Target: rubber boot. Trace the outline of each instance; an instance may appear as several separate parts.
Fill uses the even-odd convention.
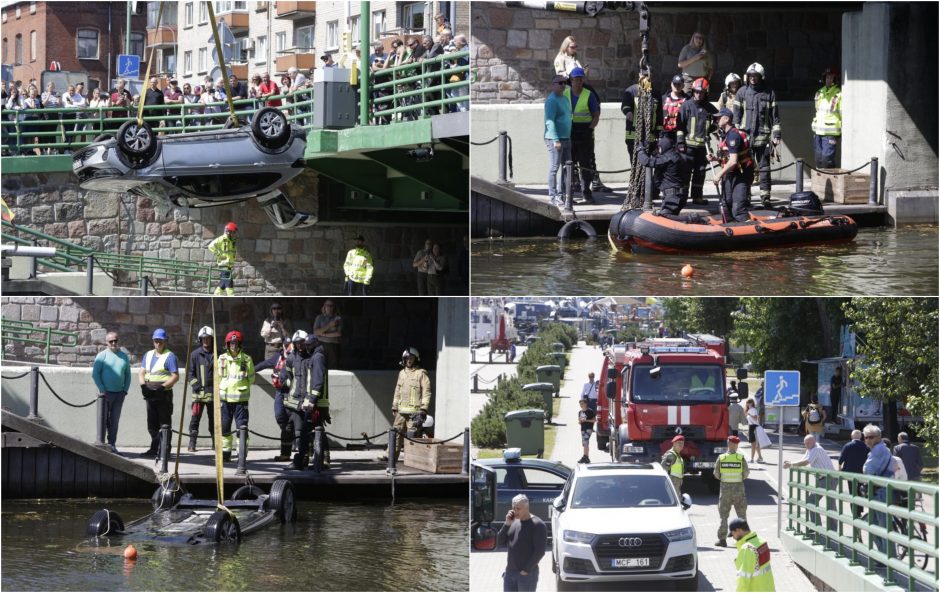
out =
[[[286,430],[282,428],[280,439],[280,454],[275,457],[275,461],[290,461],[291,459],[293,436],[293,430]]]
[[[196,452],[197,437],[197,433],[191,431],[189,443],[187,451],[191,452]]]
[[[307,465],[307,460],[298,453],[294,455],[293,460],[288,468],[292,470],[303,470]]]
[[[230,462],[232,459],[232,448],[234,437],[231,433],[230,435],[223,436],[222,451],[223,462]]]

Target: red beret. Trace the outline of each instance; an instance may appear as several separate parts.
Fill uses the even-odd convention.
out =
[[[740,443],[740,439],[736,436],[730,435],[727,439],[728,442],[736,443]]]
[[[674,443],[686,440],[684,439],[686,438],[682,435],[676,435],[672,440],[673,444]]]

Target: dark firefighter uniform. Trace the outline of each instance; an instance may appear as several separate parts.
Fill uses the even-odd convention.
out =
[[[281,460],[290,460],[292,448],[299,448],[299,435],[295,433],[293,419],[287,402],[293,402],[295,409],[298,402],[302,403],[305,396],[303,390],[306,385],[306,362],[310,355],[304,347],[297,347],[296,341],[294,350],[288,354],[284,365],[280,372],[280,380],[281,388],[279,392],[282,397],[279,401],[275,398],[275,418],[282,431],[281,436],[281,455],[276,459]]]
[[[650,157],[647,153],[644,145],[639,146],[638,163],[643,166],[648,166],[654,168],[654,185],[660,189],[663,200],[660,215],[678,215],[687,202],[687,189],[692,170],[692,161],[689,156],[676,150],[672,140],[667,137],[662,137],[658,143],[660,155]]]
[[[707,145],[709,141],[709,134],[717,129],[713,117],[717,110],[704,96],[701,101],[691,99],[684,102],[679,110],[679,121],[677,131],[677,143],[686,147],[685,152],[692,158],[691,187],[689,194],[694,203],[703,203],[703,188],[707,166]]]
[[[770,199],[771,191],[770,157],[773,138],[781,138],[781,125],[774,91],[768,88],[762,77],[757,85],[746,85],[739,89],[733,103],[734,127],[748,134],[754,159],[760,172],[760,197],[765,202]]]
[[[327,373],[325,354],[322,345],[318,344],[315,336],[308,336],[308,341],[303,356],[290,358],[285,366],[286,380],[290,387],[283,401],[283,406],[288,419],[286,424],[292,432],[298,450],[290,467],[299,470],[307,466],[311,430],[316,426],[323,426],[324,419],[321,410],[320,398],[327,399],[326,408],[329,404],[326,393]]]
[[[565,87],[564,95],[572,104],[572,128],[571,132],[572,150],[572,160],[577,163],[580,173],[582,194],[586,200],[592,199],[591,185],[594,173],[592,169],[592,163],[594,151],[594,131],[591,125],[594,118],[600,112],[600,106],[597,96],[584,86],[578,96],[573,95],[573,87]]]
[[[196,447],[199,428],[203,412],[207,413],[210,436],[214,447],[214,417],[213,388],[214,384],[213,375],[214,368],[213,361],[214,352],[203,345],[201,345],[191,353],[188,369],[188,378],[192,391],[191,420],[189,426],[189,451],[196,451]]]
[[[741,222],[749,219],[747,209],[750,204],[750,187],[754,177],[754,161],[751,155],[749,140],[747,134],[732,127],[722,137],[718,147],[718,156],[722,167],[727,163],[731,154],[737,154],[738,164],[736,168],[725,174],[721,180],[722,198],[727,210],[735,221]]]
[[[645,141],[650,151],[662,129],[662,111],[660,103],[655,92],[651,89],[650,94],[652,102],[652,116],[653,120],[652,135],[646,136],[644,130],[636,130],[634,121],[636,117],[639,106],[640,89],[639,84],[634,84],[625,90],[622,97],[621,110],[626,118],[626,124],[625,141],[628,148],[629,156],[632,162],[636,140],[639,134],[641,141]]]
[[[309,370],[306,374],[308,383],[305,392],[308,399],[314,404],[314,408],[307,413],[313,429],[321,426],[324,432],[322,441],[323,453],[323,462],[328,465],[330,461],[330,455],[329,442],[325,432],[327,424],[331,423],[329,392],[329,369],[326,358],[326,352],[324,347],[317,337],[311,334],[307,339],[307,348],[311,355],[306,362]]]
[[[294,348],[292,343],[288,343],[284,349],[280,350],[267,359],[255,366],[256,373],[269,369],[273,369],[272,378],[272,384],[275,388],[274,405],[274,417],[281,431],[280,436],[280,453],[274,461],[290,461],[294,441],[293,431],[289,423],[289,416],[284,407],[283,401],[289,390],[290,386],[285,380],[283,371],[290,356],[300,356]]]

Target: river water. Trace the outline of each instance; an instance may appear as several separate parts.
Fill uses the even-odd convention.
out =
[[[7,591],[381,591],[465,591],[469,589],[468,513],[464,499],[412,499],[392,505],[384,502],[299,501],[297,523],[284,525],[276,524],[245,538],[239,546],[164,547],[140,543],[136,563],[123,559],[121,538],[99,538],[98,546],[83,536],[92,513],[104,507],[117,512],[127,522],[151,512],[149,501],[4,501],[2,508],[2,590]]]
[[[849,243],[698,255],[634,254],[614,251],[605,235],[593,240],[558,241],[554,239],[475,240],[472,247],[472,289],[474,295],[676,295],[680,296],[723,295],[907,295],[936,296],[938,287],[938,229],[935,225],[897,228],[861,228],[856,239]],[[688,262],[695,270],[691,279],[682,278],[681,270]]]

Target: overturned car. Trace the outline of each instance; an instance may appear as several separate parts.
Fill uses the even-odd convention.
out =
[[[148,122],[127,121],[121,126],[114,137],[103,136],[74,154],[72,167],[83,189],[110,192],[125,192],[152,198],[168,200],[176,205],[196,208],[231,204],[256,198],[278,229],[291,229],[314,225],[318,217],[297,211],[279,188],[303,171],[306,136],[301,126],[290,124],[281,110],[266,107],[254,114],[250,124],[235,127],[229,122],[225,129],[158,136]]]

